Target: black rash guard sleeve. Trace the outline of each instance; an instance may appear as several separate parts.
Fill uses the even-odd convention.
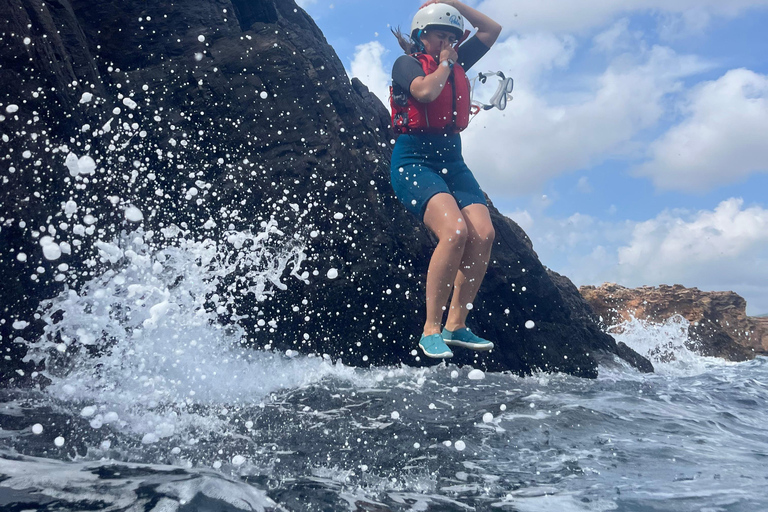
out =
[[[392,72],[392,82],[395,93],[402,92],[410,95],[410,86],[413,80],[418,77],[422,77],[426,76],[421,65],[417,59],[409,55],[403,55],[395,61]]]
[[[460,46],[457,52],[458,54],[458,62],[466,72],[473,66],[489,51],[489,47],[484,44],[481,40],[474,36]]]

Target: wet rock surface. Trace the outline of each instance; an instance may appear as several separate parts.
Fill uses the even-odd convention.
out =
[[[679,285],[654,287],[626,288],[616,284],[606,283],[600,286],[582,286],[579,290],[605,326],[618,325],[632,318],[662,323],[675,315],[680,315],[690,322],[689,335],[690,348],[706,356],[720,357],[733,361],[744,361],[768,353],[768,323],[766,319],[746,316],[746,301],[734,292],[708,292]]]
[[[310,17],[291,0],[206,0],[142,2],[66,0],[10,0],[0,5],[0,114],[2,185],[0,192],[0,326],[3,384],[14,384],[28,377],[30,368],[18,373],[26,346],[41,333],[35,314],[39,302],[67,289],[78,290],[85,281],[122,263],[99,258],[93,243],[113,239],[137,229],[156,232],[175,224],[195,239],[220,238],[229,230],[255,230],[273,218],[284,233],[305,244],[307,279],[285,278],[286,289],[268,299],[244,294],[236,303],[237,319],[252,346],[329,355],[350,365],[431,364],[414,352],[424,317],[424,278],[435,241],[430,233],[396,201],[389,183],[389,165],[393,140],[387,111],[359,80],[349,81],[342,64]],[[568,279],[546,272],[521,228],[491,208],[497,236],[489,272],[474,306],[470,327],[497,343],[497,351],[476,355],[458,351],[452,362],[525,374],[536,370],[559,371],[594,378],[600,354],[620,355],[647,371],[651,366],[601,332]],[[69,154],[93,157],[95,168],[79,169],[65,166]],[[50,260],[42,249],[52,240],[65,252]],[[265,328],[260,319],[275,320]]]

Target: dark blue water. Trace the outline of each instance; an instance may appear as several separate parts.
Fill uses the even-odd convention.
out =
[[[0,408],[0,509],[5,510],[257,510],[444,511],[485,510],[526,511],[768,511],[767,421],[768,359],[736,364],[701,358],[681,347],[683,340],[667,339],[681,357],[668,363],[657,362],[657,375],[641,375],[618,363],[603,368],[597,381],[558,375],[539,375],[528,378],[475,372],[449,365],[428,369],[403,368],[359,370],[330,364],[322,359],[258,353],[237,362],[251,369],[255,384],[248,397],[237,391],[241,386],[221,378],[205,400],[186,402],[178,398],[149,400],[145,389],[113,382],[103,394],[66,376],[46,391],[4,391]],[[651,349],[680,327],[679,322],[666,329],[633,324],[621,336],[639,349]],[[202,370],[212,373],[231,363],[210,363]]]

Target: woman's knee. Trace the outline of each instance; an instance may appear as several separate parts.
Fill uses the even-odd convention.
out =
[[[485,246],[491,246],[495,239],[495,230],[491,222],[488,218],[487,220],[475,221],[472,225],[470,236],[472,243],[479,244]]]
[[[482,227],[482,229],[478,232],[478,236],[485,244],[492,245],[495,239],[496,234],[492,223],[489,222]]]
[[[443,227],[437,235],[440,243],[444,243],[449,245],[454,246],[458,249],[463,249],[468,240],[469,234],[469,228],[464,218],[459,214],[457,219],[447,219]]]
[[[433,232],[439,239],[440,243],[449,244],[462,250],[468,239],[469,231],[471,227],[468,223],[464,215],[459,210],[454,198],[450,194],[444,193],[434,195],[429,201],[424,214],[424,222]]]

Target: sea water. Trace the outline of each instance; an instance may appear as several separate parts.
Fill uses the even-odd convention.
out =
[[[601,367],[596,381],[546,373],[524,378],[447,364],[429,368],[402,367],[358,369],[332,363],[328,358],[243,348],[244,333],[230,317],[221,318],[232,298],[217,294],[217,283],[231,271],[233,260],[250,267],[248,285],[255,294],[279,293],[285,279],[304,278],[302,245],[269,242],[282,234],[275,223],[266,223],[260,233],[229,233],[222,242],[189,240],[176,229],[159,235],[136,231],[99,245],[104,257],[115,256],[117,263],[87,283],[79,293],[70,290],[43,304],[44,336],[31,342],[31,358],[46,360],[43,389],[5,390],[0,395],[0,506],[5,510],[335,510],[686,511],[751,511],[768,509],[764,488],[767,482],[768,359],[736,364],[699,356],[686,345],[688,323],[678,316],[659,326],[633,321],[610,329],[615,337],[652,359],[657,373],[641,374],[620,362]],[[161,235],[164,243],[149,243]]]

